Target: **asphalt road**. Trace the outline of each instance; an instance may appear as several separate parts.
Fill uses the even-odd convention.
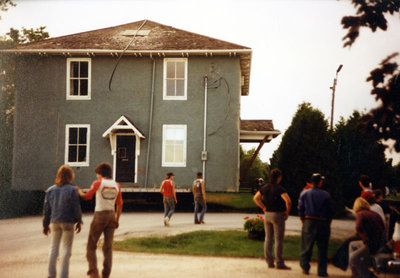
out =
[[[114,259],[111,277],[115,278],[124,277],[229,277],[278,277],[282,278],[291,277],[316,277],[316,265],[312,267],[310,275],[302,275],[297,261],[288,261],[287,264],[293,268],[289,271],[269,269],[263,259],[206,257],[202,256],[185,256],[118,252],[114,252]],[[42,234],[41,216],[28,217],[0,220],[0,278],[46,277],[50,239]],[[120,226],[115,235],[115,240],[131,237],[150,236],[162,236],[171,235],[198,230],[243,230],[244,216],[256,216],[252,214],[234,213],[206,213],[205,225],[193,225],[193,213],[175,213],[172,218],[170,227],[164,227],[162,213],[127,212],[121,215]],[[85,213],[83,219],[84,223],[81,233],[75,236],[70,266],[70,278],[86,277],[87,265],[85,256],[87,239],[92,213]],[[332,224],[332,237],[345,238],[354,231],[354,220],[334,220]],[[301,225],[299,218],[290,216],[286,225],[286,234],[300,234]],[[342,271],[330,265],[328,271],[331,277],[349,277],[351,273]],[[100,250],[98,250],[99,267],[101,268],[102,255]]]

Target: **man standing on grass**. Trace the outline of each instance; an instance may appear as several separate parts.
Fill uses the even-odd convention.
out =
[[[87,274],[92,278],[100,278],[97,266],[97,260],[96,251],[99,238],[104,232],[104,239],[103,248],[104,260],[103,265],[102,278],[107,278],[110,276],[112,264],[112,246],[115,229],[117,229],[119,225],[119,219],[122,212],[122,207],[123,203],[120,185],[111,178],[112,174],[112,169],[109,163],[102,162],[95,169],[97,180],[93,182],[89,190],[85,193],[78,187],[78,192],[81,197],[86,200],[91,200],[96,193],[96,203],[94,216],[90,228],[87,246],[87,258],[89,266],[89,270]],[[117,209],[115,210],[115,204]]]
[[[313,174],[311,178],[311,188],[307,190],[302,191],[299,198],[298,208],[298,212],[302,222],[302,240],[300,264],[304,274],[309,274],[310,264],[314,242],[317,241],[318,251],[318,276],[328,276],[327,269],[328,256],[327,258],[328,245],[330,234],[330,228],[333,212],[331,202],[331,197],[329,193],[321,189],[323,183],[324,177],[319,174]]]

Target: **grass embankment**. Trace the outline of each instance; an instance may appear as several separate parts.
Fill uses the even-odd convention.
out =
[[[224,211],[247,212],[259,212],[258,208],[253,200],[253,194],[249,193],[215,193],[207,192],[207,205],[212,211],[213,208]]]
[[[263,241],[259,241],[249,240],[245,231],[196,231],[194,232],[186,233],[175,236],[161,237],[134,238],[114,243],[115,250],[134,252],[140,252],[191,255],[218,256],[243,257],[260,258],[264,258],[264,245]],[[284,242],[284,258],[292,260],[298,260],[300,255],[301,239],[299,236],[286,236]],[[343,241],[337,240],[330,240],[328,255],[331,257]],[[314,255],[313,259],[316,259],[316,250],[313,251]]]

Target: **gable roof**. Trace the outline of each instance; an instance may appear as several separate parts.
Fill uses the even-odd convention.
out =
[[[272,120],[240,120],[240,142],[254,143],[263,141],[264,137],[268,136],[267,138],[267,142],[271,141],[274,138],[280,135],[282,133],[278,130],[275,130],[273,124]]]
[[[112,126],[103,133],[103,137],[106,138],[111,134],[116,131],[120,130],[129,131],[131,130],[135,134],[141,138],[145,138],[145,137],[135,126],[128,118],[123,115],[112,125]]]
[[[142,20],[136,22],[85,32],[64,36],[18,45],[12,49],[2,51],[22,54],[25,53],[36,53],[40,55],[56,54],[68,56],[75,55],[109,55],[118,56],[122,54],[127,55],[133,55],[141,57],[144,55],[157,55],[161,57],[170,56],[180,56],[187,57],[191,55],[199,55],[212,56],[219,55],[238,56],[240,59],[240,63],[242,78],[242,95],[248,95],[249,91],[250,70],[251,62],[251,48],[179,29],[148,20]]]

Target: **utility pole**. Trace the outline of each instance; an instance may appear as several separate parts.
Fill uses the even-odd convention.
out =
[[[332,97],[331,112],[331,116],[330,127],[331,131],[333,129],[334,111],[334,104],[335,94],[336,86],[337,82],[338,74],[342,68],[343,67],[342,63],[338,68],[336,72],[336,75],[333,82],[333,86],[329,88],[332,90]]]

